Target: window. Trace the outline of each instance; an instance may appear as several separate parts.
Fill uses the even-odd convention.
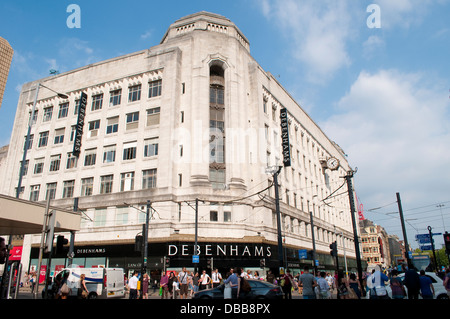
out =
[[[112,106],[119,105],[121,102],[121,89],[117,89],[119,90],[114,90],[110,92],[110,106]]]
[[[34,138],[34,134],[30,134],[28,145],[27,151],[28,150],[32,149],[33,142]],[[26,137],[25,135],[24,144],[24,149],[25,151],[26,143]]]
[[[76,135],[76,125],[73,125],[72,127],[71,125],[70,141],[71,142],[73,142]]]
[[[72,153],[68,153],[67,158],[66,169],[70,169],[75,168],[77,167],[78,157],[74,156],[73,155]]]
[[[88,137],[94,137],[98,135],[98,131],[100,127],[100,120],[97,120],[89,122],[88,127],[89,132],[88,133]]]
[[[68,181],[64,181],[63,184],[63,193],[62,198],[69,198],[73,197],[75,181],[74,180],[70,180]]]
[[[216,211],[210,211],[210,221],[217,222],[218,220],[218,212]]]
[[[110,118],[107,119],[107,123],[106,134],[118,133],[118,129],[119,117],[118,116]]]
[[[147,97],[151,98],[153,97],[160,96],[161,95],[162,87],[162,80],[159,80],[155,81],[149,82],[149,96]]]
[[[23,176],[26,176],[28,171],[29,161],[30,160],[26,160],[24,165],[23,166]],[[20,167],[22,166],[22,162],[24,161],[20,161],[19,173],[20,175]]]
[[[126,114],[126,128],[127,130],[131,129],[135,129],[138,128],[139,118],[139,112],[132,112],[134,113],[130,113]]]
[[[50,166],[49,171],[52,172],[58,171],[60,167],[61,156],[60,154],[58,155],[51,156],[50,161]]]
[[[224,103],[224,88],[221,86],[211,86],[210,89],[210,104],[216,104],[223,105]]]
[[[160,107],[155,107],[157,108],[148,109],[147,112],[147,121],[146,125],[148,126],[157,125],[160,123]]]
[[[224,144],[225,146],[224,139],[224,112],[222,108],[222,110],[218,110],[214,108],[210,108],[210,144],[209,142],[210,149],[210,163],[224,163]]]
[[[43,122],[46,122],[51,120],[52,118],[53,106],[49,107],[44,108]]]
[[[30,124],[32,125],[36,124],[38,116],[38,110],[35,110],[33,117],[33,119],[31,119],[32,112],[29,113],[29,124],[31,120],[32,123]]]
[[[115,162],[116,149],[116,145],[110,145],[112,146],[107,146],[104,148],[103,157],[103,163],[108,163]]]
[[[59,105],[58,119],[59,118],[64,118],[68,116],[69,103],[67,102]]]
[[[34,170],[34,174],[41,174],[43,172],[44,162],[44,158],[38,158],[40,159],[36,159],[35,162]]]
[[[129,143],[124,143],[123,156],[123,160],[128,160],[135,159],[136,157],[136,152],[137,142],[131,142]]]
[[[137,101],[140,100],[141,96],[141,84],[137,85],[131,86],[129,88],[129,92],[128,101],[131,102]]]
[[[229,211],[224,211],[224,222],[231,222],[231,212]]]
[[[100,190],[100,194],[107,194],[112,192],[113,180],[113,175],[108,175],[104,176],[101,176]]]
[[[47,185],[46,198],[44,199],[51,199],[51,200],[55,199],[57,184],[58,183],[48,183]]]
[[[39,199],[40,185],[32,185],[30,189],[30,201],[38,201]]]
[[[54,144],[62,144],[64,141],[64,134],[65,130],[66,129],[63,128],[55,130],[55,133]]]
[[[106,209],[95,209],[94,220],[94,226],[98,227],[101,226],[105,226],[106,224]]]
[[[85,155],[84,167],[85,166],[91,166],[95,165],[96,161],[96,149],[89,149],[91,150],[86,150]]]
[[[267,114],[267,99],[264,98],[263,101],[263,112]]]
[[[88,196],[92,195],[93,191],[93,177],[89,177],[91,178],[83,178],[81,181],[82,185],[81,190],[81,196]]]
[[[210,172],[209,177],[210,175],[210,180],[213,189],[224,189],[225,183],[225,169],[218,169],[210,168]]]
[[[41,132],[40,134],[38,146],[40,147],[44,147],[47,146],[49,133],[48,131],[44,132]]]
[[[143,189],[147,189],[156,187],[157,175],[157,169],[150,169],[148,170],[144,170],[143,172],[142,187]]]
[[[92,100],[91,111],[99,110],[102,109],[103,95],[103,93],[102,93],[100,94],[99,94],[92,96]]]
[[[148,157],[157,156],[158,154],[158,138],[150,138],[152,139],[148,139],[144,140],[144,157]]]
[[[121,183],[120,190],[121,192],[126,191],[134,190],[134,172],[129,172],[127,173],[122,173],[121,176]]]

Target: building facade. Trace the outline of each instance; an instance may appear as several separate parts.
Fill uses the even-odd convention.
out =
[[[368,268],[375,268],[376,265],[381,265],[386,268],[391,266],[391,256],[389,239],[390,239],[384,228],[380,226],[375,224],[369,220],[365,219],[360,221],[361,241],[362,251],[362,255],[367,261]]]
[[[10,67],[12,60],[14,52],[14,51],[11,46],[6,39],[0,37],[0,108],[1,106],[8,76]]]
[[[278,180],[285,265],[294,270],[312,262],[311,258],[299,259],[298,249],[312,250],[312,231],[314,231],[319,268],[333,269],[333,259],[329,254],[329,244],[337,239],[340,256],[345,244],[347,260],[354,264],[355,254],[348,195],[329,196],[346,181],[342,177],[351,169],[342,150],[331,141],[271,74],[263,70],[250,54],[249,41],[232,21],[217,14],[201,12],[180,19],[170,25],[160,44],[149,49],[129,54],[25,84],[21,91],[6,164],[7,176],[2,180],[4,194],[15,194],[29,120],[33,122],[20,195],[30,201],[51,201],[51,205],[72,209],[76,197],[83,216],[81,231],[75,234],[74,263],[86,266],[98,265],[121,266],[130,271],[140,267],[141,255],[135,248],[135,237],[141,233],[149,203],[148,268],[156,273],[165,267],[177,269],[183,266],[206,268],[218,266],[224,269],[237,266],[260,270],[278,267],[277,224],[272,168],[282,166]],[[28,270],[36,263],[40,235],[26,235],[24,241],[24,255],[29,256]],[[30,117],[37,83],[67,95],[67,100],[44,88],[39,91],[35,114]],[[200,263],[192,263],[196,238],[199,246]],[[292,166],[283,166],[287,142]],[[67,263],[66,255],[58,254],[52,265]],[[281,127],[280,110],[287,110],[286,126]],[[327,159],[335,159],[339,165],[330,169],[326,166]],[[74,144],[81,145],[80,152],[74,155]],[[77,129],[82,128],[81,140],[77,138]],[[86,94],[87,100],[82,102],[82,93]],[[312,230],[310,211],[314,221]],[[85,112],[79,107],[85,103]]]

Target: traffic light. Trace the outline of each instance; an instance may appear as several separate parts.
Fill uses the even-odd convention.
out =
[[[135,238],[135,246],[134,250],[137,252],[138,252],[142,251],[143,241],[143,236],[141,235],[136,235]]]
[[[447,254],[450,255],[450,233],[446,232],[443,236],[444,237],[445,249]]]
[[[165,266],[168,267],[170,266],[170,258],[169,257],[165,257]]]
[[[56,249],[55,253],[57,254],[62,253],[64,249],[64,244],[65,246],[68,242],[68,238],[67,240],[64,236],[58,234],[56,244]]]
[[[331,246],[329,246],[331,250],[330,253],[331,256],[336,257],[338,255],[337,248],[337,244],[335,240],[334,242],[329,245]]]

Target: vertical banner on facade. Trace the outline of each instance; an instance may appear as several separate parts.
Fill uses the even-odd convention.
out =
[[[280,111],[281,129],[282,147],[283,159],[283,163],[285,167],[291,166],[290,152],[289,135],[289,128],[288,124],[287,109],[283,107]]]
[[[78,117],[77,121],[75,137],[74,140],[73,155],[77,157],[79,156],[81,149],[81,142],[83,131],[84,122],[86,109],[87,98],[87,94],[83,92],[82,91],[81,95],[79,107],[78,112]]]

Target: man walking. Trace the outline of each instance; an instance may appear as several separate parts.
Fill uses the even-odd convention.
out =
[[[316,295],[313,288],[317,286],[317,282],[315,278],[312,274],[309,273],[309,267],[305,265],[304,269],[304,273],[299,277],[299,283],[303,288],[303,299],[316,299]]]
[[[138,272],[136,271],[134,271],[132,278],[130,278],[129,282],[129,286],[130,292],[129,299],[137,299],[137,294],[138,296],[137,290],[138,276]]]
[[[180,287],[180,298],[183,299],[187,299],[188,289],[188,274],[185,267],[184,266],[182,270],[178,275],[178,280]]]

